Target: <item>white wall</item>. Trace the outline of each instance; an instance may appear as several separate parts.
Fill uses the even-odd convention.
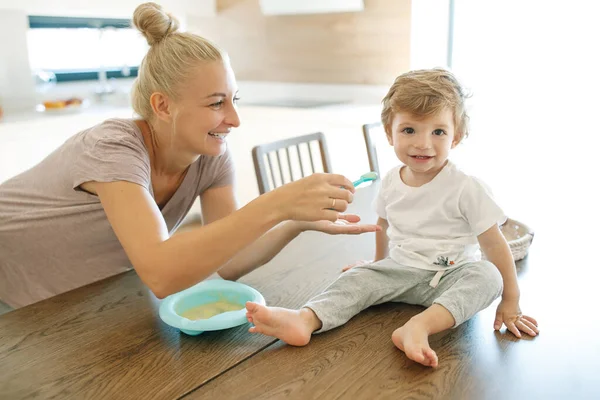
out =
[[[358,12],[364,10],[364,4],[363,0],[284,0],[260,0],[261,11],[266,15],[288,15],[311,14],[337,12]]]
[[[560,246],[568,235],[583,236],[566,229],[570,221],[563,221],[560,230],[556,228],[552,211],[542,217],[539,210],[568,207],[573,211],[572,222],[584,217],[591,227],[600,215],[597,204],[598,170],[597,152],[600,147],[600,131],[597,114],[600,109],[600,82],[598,78],[600,25],[597,21],[600,10],[600,2],[583,0],[557,1],[531,0],[505,0],[499,1],[461,0],[456,2],[454,71],[472,94],[468,103],[471,117],[471,136],[455,151],[477,152],[478,157],[471,157],[460,166],[477,174],[483,164],[494,163],[505,173],[491,180],[483,179],[490,185],[506,212],[538,229],[541,235],[555,236]],[[590,196],[581,196],[588,191]]]
[[[18,10],[0,10],[0,105],[8,112],[24,109],[31,108],[35,105],[34,85],[31,73],[30,72],[26,38],[26,32],[28,28],[28,20],[25,12]]]
[[[6,0],[0,0],[0,9],[16,9],[24,11],[30,15],[76,16],[95,17],[131,18],[134,10],[138,5],[144,2],[143,0],[89,0],[85,1],[77,0],[28,0],[24,1]],[[155,0],[155,2],[162,5],[167,11],[171,12],[179,17],[192,16],[213,16],[216,12],[216,0]]]
[[[447,63],[448,28],[449,16],[449,0],[413,0],[411,3],[411,69],[417,69],[439,67],[445,67]]]

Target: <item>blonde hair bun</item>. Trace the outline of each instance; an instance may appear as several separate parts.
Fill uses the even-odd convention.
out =
[[[179,21],[169,13],[165,12],[161,6],[153,2],[149,2],[139,5],[135,10],[133,16],[133,24],[144,36],[150,46],[151,46],[160,42],[168,36],[178,30],[179,26]]]
[[[160,5],[150,2],[138,5],[133,16],[133,25],[145,36],[150,47],[140,65],[137,77],[131,89],[131,96],[132,106],[136,114],[148,121],[154,120],[155,114],[151,104],[152,93],[159,92],[174,100],[180,99],[180,90],[188,85],[189,80],[198,76],[197,66],[208,61],[228,61],[227,54],[209,41],[201,36],[191,33],[178,31],[179,23],[172,15],[164,11]]]

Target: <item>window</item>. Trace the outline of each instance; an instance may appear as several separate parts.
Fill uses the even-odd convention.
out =
[[[29,16],[30,28],[27,36],[30,62],[33,70],[51,72],[55,74],[58,82],[78,80],[95,80],[106,73],[106,78],[115,78],[136,76],[141,61],[148,49],[147,43],[137,30],[130,27],[130,21],[125,19],[107,19]]]

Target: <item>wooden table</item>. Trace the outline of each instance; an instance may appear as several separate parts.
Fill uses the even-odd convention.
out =
[[[430,342],[440,357],[440,368],[426,368],[407,359],[390,341],[391,333],[419,311],[419,307],[400,304],[386,304],[368,309],[342,327],[314,337],[307,347],[295,348],[268,337],[247,333],[248,325],[220,332],[208,332],[196,337],[190,337],[164,324],[158,317],[159,302],[131,271],[10,313],[0,317],[0,399],[44,398],[107,399],[254,399],[258,398],[329,399],[399,399],[403,398],[460,399],[550,399],[600,398],[598,378],[600,347],[598,318],[585,304],[597,301],[595,283],[580,272],[594,269],[555,246],[536,237],[530,256],[519,265],[523,310],[535,316],[541,323],[542,334],[534,339],[517,340],[509,333],[492,331],[495,304],[455,330],[433,336]],[[261,291],[270,305],[298,307],[333,281],[346,263],[372,257],[374,250],[373,234],[358,236],[331,236],[310,232],[302,235],[271,262],[241,280]],[[375,220],[369,205],[377,189],[373,186],[358,190],[352,209],[367,221]],[[580,265],[577,273],[563,274],[569,266]]]

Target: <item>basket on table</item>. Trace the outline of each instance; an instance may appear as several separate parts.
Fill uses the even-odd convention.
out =
[[[504,224],[499,227],[501,231],[508,243],[515,262],[521,260],[527,256],[529,248],[530,247],[534,237],[534,232],[530,227],[523,223],[514,219],[508,218]]]

